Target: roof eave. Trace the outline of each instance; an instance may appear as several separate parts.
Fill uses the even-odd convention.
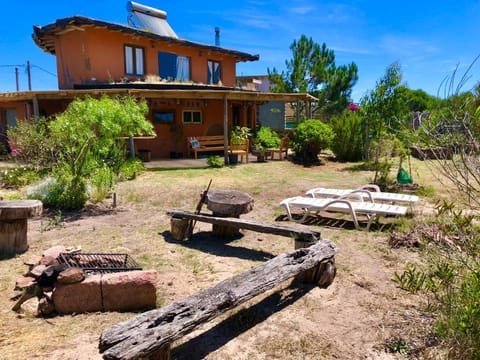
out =
[[[59,19],[54,23],[44,26],[33,26],[34,33],[32,35],[34,42],[44,51],[54,55],[55,49],[54,39],[58,32],[63,31],[68,27],[77,27],[96,26],[105,28],[110,30],[139,35],[152,39],[152,40],[165,41],[185,46],[194,47],[206,51],[212,51],[229,55],[235,57],[237,62],[255,61],[259,60],[259,54],[254,55],[234,50],[223,48],[216,46],[198,43],[182,39],[158,35],[151,32],[146,31],[119,24],[107,22],[86,17],[80,16],[74,16],[69,18]]]

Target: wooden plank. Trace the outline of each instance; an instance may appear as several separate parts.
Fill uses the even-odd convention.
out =
[[[119,360],[147,358],[200,325],[260,294],[303,272],[320,265],[333,264],[334,259],[337,249],[334,244],[326,240],[321,240],[310,247],[279,255],[263,264],[221,282],[212,287],[166,306],[160,309],[151,310],[104,330],[100,338],[99,349],[104,359]],[[336,273],[332,270],[332,266],[328,266],[330,279],[323,283],[324,287],[330,285]]]
[[[172,217],[190,219],[222,226],[231,226],[245,229],[263,233],[268,233],[297,239],[302,239],[305,241],[316,241],[320,239],[320,232],[308,229],[300,229],[263,223],[255,222],[254,221],[228,217],[216,217],[210,214],[201,213],[197,214],[189,211],[177,210],[170,210],[166,213]]]

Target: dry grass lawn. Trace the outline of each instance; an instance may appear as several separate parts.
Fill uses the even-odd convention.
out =
[[[423,324],[428,322],[421,314],[421,299],[398,290],[391,280],[395,271],[402,271],[407,262],[418,261],[416,251],[404,249],[391,249],[388,245],[389,232],[397,225],[389,218],[369,232],[354,230],[350,221],[318,221],[306,226],[286,221],[278,204],[284,198],[302,194],[313,186],[356,187],[370,181],[373,173],[362,171],[351,171],[351,165],[326,161],[322,166],[306,168],[284,161],[272,161],[217,169],[149,170],[136,179],[117,185],[118,207],[111,209],[111,198],[78,214],[63,214],[62,222],[50,229],[53,221],[47,215],[29,222],[29,251],[13,258],[0,260],[0,328],[0,359],[102,359],[97,349],[99,337],[103,329],[135,315],[135,313],[95,313],[39,318],[12,312],[15,280],[25,272],[24,260],[54,245],[79,246],[86,252],[124,252],[129,254],[145,269],[155,269],[159,272],[158,307],[178,300],[245,270],[281,253],[293,250],[293,239],[242,230],[243,236],[233,240],[219,239],[211,236],[209,224],[197,223],[193,237],[190,241],[178,242],[169,237],[170,223],[166,211],[171,208],[194,210],[200,193],[212,178],[212,189],[235,189],[249,193],[255,199],[254,210],[241,218],[298,227],[309,226],[322,232],[322,236],[338,244],[340,251],[336,258],[337,278],[328,289],[313,288],[296,283],[288,282],[203,326],[174,344],[172,357],[178,359],[401,359],[401,355],[386,352],[386,343],[399,338],[408,340],[411,347],[422,337]],[[437,187],[435,194],[444,194],[420,161],[413,164],[413,177],[419,185]],[[412,209],[418,219],[431,213],[434,198],[424,198]]]

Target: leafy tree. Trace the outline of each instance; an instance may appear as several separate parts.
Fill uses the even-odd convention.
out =
[[[365,157],[369,160],[370,139],[379,139],[385,134],[389,132],[398,132],[405,126],[404,122],[407,115],[410,116],[402,91],[399,90],[402,78],[401,66],[397,63],[393,63],[388,67],[384,76],[376,83],[376,88],[365,95],[361,100],[361,105],[365,121],[366,136]]]
[[[96,184],[103,181],[107,187],[113,186],[111,177],[106,175],[111,171],[117,175],[126,159],[126,141],[122,137],[140,134],[154,134],[152,124],[145,118],[148,108],[145,101],[138,101],[129,96],[113,98],[104,96],[99,99],[89,97],[74,100],[64,112],[47,121],[42,121],[38,124],[30,124],[24,123],[14,134],[15,141],[23,151],[28,161],[28,155],[40,166],[49,167],[53,174],[53,181],[47,181],[43,188],[41,199],[48,205],[65,209],[77,209],[82,207],[87,199],[87,179]],[[38,140],[38,149],[33,145]]]
[[[404,99],[407,107],[410,112],[427,112],[436,108],[439,103],[439,99],[426,93],[425,91],[420,89],[412,90],[405,86],[401,85],[398,88],[398,92],[400,96]]]
[[[297,93],[308,93],[320,99],[316,109],[326,116],[336,113],[340,113],[348,104],[352,88],[358,79],[358,70],[356,64],[352,62],[351,64],[337,67],[335,64],[335,56],[333,50],[328,49],[324,42],[321,46],[303,34],[298,41],[294,40],[290,47],[292,54],[292,59],[285,61],[286,71],[279,72],[276,68],[268,69],[267,68],[269,79],[273,85],[271,90],[274,92]]]
[[[121,137],[126,136],[132,136],[138,134],[153,134],[152,124],[145,119],[148,109],[146,101],[138,102],[133,97],[122,97],[114,98],[103,96],[99,99],[89,98],[73,100],[64,113],[58,115],[49,125],[51,136],[56,139],[60,148],[57,154],[73,176],[84,176],[89,174],[92,169],[102,167],[105,162],[115,168],[120,167],[119,158],[124,158],[126,142]]]

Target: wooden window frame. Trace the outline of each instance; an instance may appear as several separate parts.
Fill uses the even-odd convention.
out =
[[[145,76],[146,63],[145,48],[143,47],[129,44],[125,44],[124,47],[124,71],[126,75],[133,76]],[[139,74],[137,67],[137,50],[141,50],[142,54],[142,62],[143,72]],[[132,64],[132,72],[128,72],[127,69],[127,48],[131,48]]]
[[[191,109],[193,110],[183,110],[182,113],[182,120],[183,124],[202,124],[203,122],[203,115],[201,110],[197,110]],[[189,113],[191,118],[191,121],[185,121],[185,114],[188,113]],[[194,121],[194,112],[195,114],[197,113],[199,114],[200,120],[198,121]]]
[[[215,60],[210,59],[208,60],[207,61],[207,83],[210,84],[217,84],[221,82],[222,80],[222,62]],[[218,64],[219,68],[219,74],[218,81],[216,82],[214,82],[214,76],[215,72],[214,69],[215,67],[213,65],[213,69],[211,79],[208,75],[210,70],[210,63],[214,64]]]

